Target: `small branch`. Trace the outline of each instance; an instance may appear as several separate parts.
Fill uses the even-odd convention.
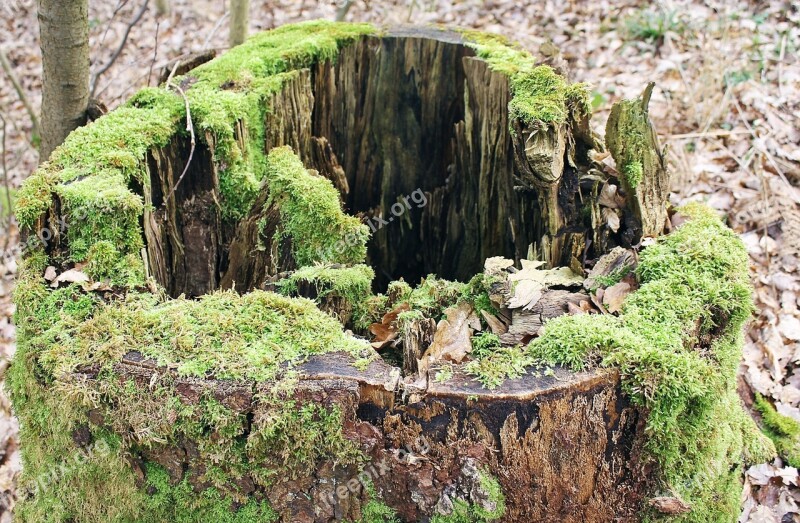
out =
[[[4,240],[3,251],[7,250],[9,243],[13,209],[12,210],[11,190],[6,161],[6,118],[0,113],[0,120],[2,123],[2,139],[0,142],[0,155],[3,155],[0,159],[0,164],[2,167],[2,180],[5,187],[7,206],[7,214],[6,218],[7,222],[6,228],[6,232]]]
[[[149,87],[151,82],[153,69],[157,59],[158,53],[158,47],[159,43],[158,39],[160,26],[160,19],[156,25],[155,37],[154,50],[153,58],[150,65],[147,78],[147,86]]]
[[[122,8],[127,4],[129,0],[120,0],[114,10],[111,16],[108,21],[104,32],[99,45],[102,48],[104,44],[112,23]]]
[[[30,117],[32,124],[32,128],[33,142],[36,143],[38,138],[40,135],[40,127],[38,118],[19,81],[14,73],[6,54],[4,50],[0,48],[0,64],[8,77]],[[5,127],[5,119],[4,122]]]
[[[178,91],[184,100],[186,112],[186,129],[190,134],[191,138],[190,145],[190,153],[185,166],[180,176],[165,199],[163,205],[165,207],[187,173],[191,164],[195,150],[196,145],[196,141],[194,129],[191,117],[189,101],[181,87],[171,83],[173,75],[179,64],[177,62],[166,84],[167,89],[172,88]]]
[[[231,12],[227,11],[217,21],[211,32],[209,33],[204,42],[202,47],[203,51],[209,50],[209,44],[211,40],[218,30],[223,22],[229,17],[230,13]]]
[[[99,78],[111,68],[120,55],[126,44],[132,28],[140,21],[147,9],[150,0],[144,0],[143,4],[132,20],[127,26],[122,41],[110,59],[93,77],[91,84],[91,88],[90,97],[94,97],[96,90]]]

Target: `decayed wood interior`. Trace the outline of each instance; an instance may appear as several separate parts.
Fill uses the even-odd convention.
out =
[[[368,250],[368,261],[376,271],[376,290],[401,277],[412,284],[428,274],[464,281],[480,271],[486,257],[499,255],[518,260],[533,253],[554,265],[576,265],[582,257],[591,225],[583,223],[576,165],[589,139],[576,132],[566,140],[567,127],[563,125],[535,134],[508,119],[509,85],[506,76],[491,70],[455,33],[418,30],[365,38],[343,49],[335,63],[321,62],[295,76],[269,102],[264,150],[289,144],[308,167],[331,179],[340,191],[346,212],[362,216],[374,229]],[[278,216],[262,206],[269,194],[261,194],[249,217],[238,223],[226,223],[220,216],[218,169],[207,147],[199,146],[183,182],[165,207],[159,204],[182,171],[188,154],[187,139],[176,138],[168,147],[153,153],[150,162],[153,192],[144,197],[158,209],[145,215],[150,270],[172,295],[198,296],[222,286],[245,292],[261,286],[270,275],[295,268],[288,241],[272,252],[255,251],[256,223],[264,214]],[[534,153],[546,158],[546,174],[532,160]]]

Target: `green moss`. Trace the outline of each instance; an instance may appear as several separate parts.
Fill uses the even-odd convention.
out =
[[[342,211],[337,190],[329,180],[308,172],[296,154],[288,146],[272,149],[267,158],[266,180],[269,186],[271,202],[277,202],[279,206],[285,235],[291,239],[294,258],[300,266],[316,263],[331,263],[354,264],[363,262],[366,256],[366,243],[369,237],[369,229],[358,218],[347,215]]]
[[[664,489],[676,493],[693,507],[692,512],[676,521],[731,521],[738,512],[738,493],[741,488],[738,477],[732,479],[731,472],[747,460],[768,458],[772,451],[771,445],[758,436],[749,417],[744,414],[735,391],[736,371],[740,357],[742,325],[752,312],[747,254],[739,238],[710,211],[698,206],[689,206],[683,212],[692,218],[673,233],[642,252],[637,273],[642,287],[626,299],[622,316],[594,315],[563,316],[548,322],[541,337],[530,343],[527,354],[535,360],[579,370],[595,365],[620,368],[625,391],[634,402],[648,409],[646,450],[659,465]]]
[[[59,474],[48,489],[23,499],[17,516],[23,521],[135,522],[140,521],[270,521],[275,518],[267,503],[252,501],[234,486],[245,473],[265,489],[281,473],[299,474],[318,460],[331,459],[339,463],[357,463],[363,458],[356,445],[342,436],[342,411],[313,403],[303,404],[286,396],[292,388],[291,368],[311,354],[334,350],[350,350],[357,355],[371,351],[367,343],[345,336],[337,322],[318,310],[310,301],[257,291],[241,297],[231,292],[211,294],[196,301],[172,300],[130,292],[123,301],[107,304],[77,285],[50,290],[31,258],[23,262],[15,297],[21,343],[6,380],[21,422],[26,485],[34,485],[39,477],[57,469],[77,451],[72,434],[85,423],[87,408],[100,409],[112,434],[92,427],[94,440],[108,440],[109,450]],[[188,404],[178,395],[173,378],[166,374],[149,386],[121,380],[112,367],[128,350],[137,350],[188,376],[207,376],[212,368],[215,376],[271,380],[282,392],[267,392],[258,397],[260,415],[251,424],[244,414],[232,411],[204,392],[196,403]],[[138,487],[125,455],[133,450],[180,444],[188,439],[196,443],[198,462],[211,465],[199,479],[212,487],[195,493],[185,480],[173,486],[161,469],[147,465],[148,493]],[[91,387],[64,377],[86,364],[101,369]],[[243,505],[232,511],[232,502]]]
[[[473,337],[472,340],[473,349],[472,354],[475,357],[479,357],[488,355],[495,351],[495,349],[499,348],[501,344],[499,336],[490,332],[483,332]]]
[[[643,178],[643,161],[647,145],[647,134],[653,132],[646,110],[640,98],[621,100],[614,105],[619,112],[618,131],[618,136],[607,129],[606,134],[609,148],[617,164],[618,169],[627,183],[632,188],[636,188]],[[610,117],[607,125],[614,123]]]
[[[498,347],[488,352],[478,353],[476,358],[468,362],[465,367],[466,373],[472,376],[489,390],[499,387],[506,379],[515,379],[527,374],[527,367],[533,365],[534,361],[526,351],[518,345],[513,347]],[[487,336],[483,335],[472,339],[474,341]]]
[[[145,280],[144,271],[144,263],[141,257],[131,254],[121,257],[116,247],[111,241],[101,240],[91,246],[87,255],[87,264],[85,270],[86,274],[95,281],[106,281],[115,286],[134,287],[143,285]]]
[[[325,299],[335,299],[343,301],[336,306],[340,321],[349,322],[351,316],[360,317],[364,315],[363,308],[371,296],[371,285],[374,278],[374,272],[371,267],[361,264],[350,267],[334,267],[322,264],[303,267],[294,272],[288,277],[277,282],[276,287],[278,292],[287,296],[296,295],[299,284],[313,286],[316,295],[314,299],[317,304],[321,304]]]
[[[146,482],[151,494],[146,501],[146,512],[149,521],[184,523],[194,523],[200,521],[207,521],[217,523],[268,523],[278,520],[278,514],[264,501],[248,500],[245,504],[234,509],[233,500],[226,498],[216,489],[209,488],[197,494],[186,479],[174,486],[167,472],[159,466],[147,463]]]
[[[25,181],[19,192],[16,214],[21,226],[33,232],[39,220],[53,205],[57,196],[63,218],[63,223],[47,225],[66,236],[69,247],[65,260],[84,263],[95,242],[110,242],[119,255],[118,264],[121,269],[126,259],[135,263],[123,270],[128,276],[141,271],[140,253],[143,243],[140,221],[144,208],[142,197],[130,189],[132,184],[149,184],[145,157],[152,148],[167,145],[177,123],[183,115],[183,105],[177,96],[148,88],[124,106],[73,132],[40,169]],[[139,285],[142,279],[137,275],[130,280]],[[135,105],[141,100],[148,102],[146,108]]]
[[[462,31],[468,46],[475,48],[477,56],[485,60],[492,69],[509,77],[512,98],[509,104],[509,114],[530,126],[544,124],[560,124],[566,122],[572,110],[586,115],[590,112],[589,93],[589,86],[585,84],[569,84],[564,77],[556,73],[551,67],[544,65],[537,66],[535,58],[528,52],[516,46],[501,36],[474,31]]]
[[[149,187],[146,158],[151,149],[165,147],[176,135],[188,141],[185,125],[186,112],[184,100],[173,90],[148,88],[141,91],[122,107],[73,132],[44,165],[25,182],[19,192],[16,213],[21,225],[29,229],[35,228],[39,219],[54,205],[54,196],[58,196],[65,216],[69,252],[66,259],[83,263],[95,241],[108,241],[114,244],[121,258],[140,251],[143,236],[140,225],[143,209],[141,196],[130,191],[133,184]],[[340,48],[362,35],[373,33],[375,28],[366,24],[337,24],[323,20],[286,26],[251,38],[247,43],[192,71],[189,76],[174,79],[173,84],[189,85],[185,90],[198,141],[212,150],[219,172],[222,216],[229,224],[243,217],[255,199],[261,181],[268,171],[263,150],[265,118],[271,96],[300,69],[320,60],[334,60]],[[357,248],[345,250],[344,257],[357,257]],[[366,237],[365,232],[359,231],[358,242]]]
[[[206,295],[196,300],[179,299],[160,301],[156,296],[131,293],[122,301],[102,307],[89,319],[78,325],[53,325],[61,330],[59,344],[42,343],[42,360],[52,362],[54,375],[63,375],[88,362],[111,364],[130,351],[137,351],[156,360],[161,365],[176,368],[180,375],[204,377],[210,375],[225,379],[250,379],[261,381],[275,378],[283,365],[293,365],[303,361],[310,355],[339,350],[350,352],[356,357],[370,351],[367,343],[345,335],[337,321],[320,311],[310,300],[284,297],[270,292],[256,291],[240,296],[230,290]]]
[[[632,272],[632,266],[623,266],[623,267],[616,269],[607,275],[599,275],[594,278],[595,286],[591,289],[594,293],[599,287],[610,287],[622,281],[623,278]]]
[[[765,433],[774,443],[778,453],[782,457],[793,467],[800,467],[800,423],[793,419],[778,413],[773,405],[761,395],[757,393],[754,405],[756,410],[760,413]]]
[[[498,481],[485,470],[478,470],[478,479],[480,490],[488,497],[483,504],[469,503],[460,499],[454,500],[452,513],[447,515],[437,514],[430,519],[431,523],[486,523],[499,520],[506,512],[505,497]]]
[[[244,216],[257,195],[258,187],[266,172],[266,160],[262,150],[264,141],[264,121],[269,108],[266,102],[288,80],[297,75],[296,71],[319,61],[335,61],[340,49],[363,35],[375,33],[375,28],[369,24],[335,23],[322,20],[288,25],[253,36],[244,43],[216,59],[195,69],[188,75],[194,82],[187,92],[195,125],[202,135],[212,137],[215,155],[221,160],[220,183],[223,218],[236,221]],[[239,141],[235,128],[240,121],[246,134]]]
[[[247,440],[247,449],[250,455],[262,457],[253,473],[262,484],[268,484],[287,475],[291,478],[313,474],[313,465],[321,460],[330,459],[342,465],[359,463],[365,459],[356,443],[345,438],[342,433],[344,422],[341,410],[337,405],[331,408],[315,403],[299,404],[294,400],[270,393],[259,398],[260,403],[267,406],[265,412],[254,421],[254,431]]]
[[[364,490],[368,501],[362,508],[361,513],[361,517],[357,523],[399,523],[396,511],[380,500],[371,480],[367,478],[363,483]]]
[[[642,162],[638,160],[631,160],[623,165],[623,172],[630,187],[635,188],[642,180],[644,175]]]
[[[439,278],[434,275],[429,275],[413,288],[404,282],[391,282],[386,294],[392,298],[392,305],[396,307],[402,304],[406,304],[410,310],[418,311],[424,316],[437,320],[442,317],[446,309],[457,304],[463,297],[466,284],[446,280]]]
[[[443,383],[453,378],[454,373],[453,372],[453,368],[451,364],[446,364],[439,368],[436,373],[434,379],[438,383]]]

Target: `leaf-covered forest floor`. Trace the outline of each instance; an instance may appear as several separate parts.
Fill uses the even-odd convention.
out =
[[[741,370],[742,386],[773,399],[779,412],[800,420],[800,329],[800,211],[800,11],[788,1],[757,2],[678,0],[651,5],[640,0],[604,0],[589,2],[486,0],[361,0],[354,2],[346,19],[384,24],[441,23],[497,32],[505,35],[552,62],[568,64],[573,79],[593,84],[594,125],[601,134],[612,102],[639,94],[648,81],[656,81],[650,114],[669,152],[675,204],[701,199],[728,216],[728,223],[743,237],[749,251],[757,312],[747,332]],[[156,16],[153,2],[135,27],[115,64],[97,81],[97,97],[112,109],[142,86],[155,83],[163,65],[181,54],[226,46],[228,25],[224,2],[205,0],[170,0],[173,8],[168,16]],[[6,73],[0,70],[1,164],[0,168],[1,250],[13,249],[19,237],[14,222],[7,222],[6,185],[13,190],[35,168],[39,158],[31,142],[31,119]],[[38,112],[41,93],[41,58],[38,45],[38,28],[34,0],[3,0],[0,10],[0,45],[31,106]],[[798,471],[778,461],[753,467],[746,474],[741,521],[768,522],[800,521]],[[92,72],[102,69],[117,49],[130,22],[142,6],[143,0],[90,0]],[[335,17],[335,4],[308,0],[252,1],[251,32],[294,21]],[[15,424],[7,398],[0,393],[0,492],[8,503],[0,504],[0,523],[11,520],[5,506],[13,504],[13,491],[20,467]],[[10,301],[16,267],[15,261],[0,260],[0,373],[4,372],[14,351],[13,306]]]

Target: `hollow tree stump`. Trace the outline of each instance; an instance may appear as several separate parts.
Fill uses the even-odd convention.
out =
[[[647,126],[648,90],[635,110],[615,109],[610,148],[627,177],[620,180],[591,159],[603,146],[590,129],[586,86],[571,84],[525,52],[491,35],[409,28],[380,32],[371,26],[314,22],[269,31],[156,89],[144,89],[125,105],[71,136],[19,193],[19,218],[29,239],[47,229],[47,239],[27,254],[18,285],[19,349],[8,379],[21,424],[27,491],[16,513],[21,521],[366,521],[636,521],[669,516],[663,504],[700,517],[730,510],[730,505],[689,506],[653,447],[650,396],[641,396],[636,371],[590,352],[583,371],[566,356],[548,366],[545,349],[523,347],[540,336],[545,320],[608,305],[596,290],[613,286],[635,269],[605,257],[586,289],[580,288],[586,269],[613,249],[629,262],[642,235],[659,236],[666,220],[667,175],[654,133],[629,150],[617,129]],[[701,321],[679,346],[711,366],[704,376],[721,387],[691,401],[714,409],[728,399],[731,360],[717,361],[713,346],[740,328],[739,308],[720,307],[711,330]],[[734,491],[742,453],[742,414],[736,403],[724,404],[738,415],[718,422],[735,443],[696,468],[725,470]],[[458,318],[467,336],[457,360],[439,345]],[[479,366],[510,357],[494,371],[505,378],[484,387]],[[601,334],[624,328],[624,316],[597,315]],[[394,366],[374,352],[377,345],[386,354],[396,348],[407,359]],[[689,466],[688,496],[708,483]],[[625,337],[598,341],[592,350],[626,346]],[[705,300],[708,288],[681,283],[694,300]],[[565,347],[581,344],[590,327],[562,341]],[[533,260],[569,271],[538,272]],[[635,285],[667,280],[645,272]],[[637,351],[650,341],[636,338]]]

